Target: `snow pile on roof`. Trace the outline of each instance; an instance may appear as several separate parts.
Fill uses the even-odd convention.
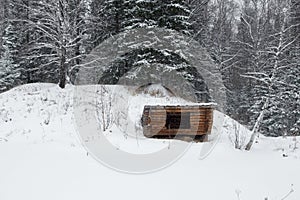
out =
[[[160,97],[175,96],[169,89],[159,84],[152,84],[145,86],[140,88],[140,89],[143,94],[149,94],[151,96],[156,97]]]

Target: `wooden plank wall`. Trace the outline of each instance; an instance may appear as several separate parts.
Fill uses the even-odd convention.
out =
[[[143,130],[146,137],[165,136],[174,136],[178,135],[187,136],[194,136],[205,135],[210,134],[212,128],[213,118],[213,106],[145,106],[142,119]],[[189,116],[189,126],[184,125],[183,128],[175,129],[166,127],[167,116],[179,114],[178,115],[185,116],[185,117]],[[187,120],[182,117],[180,123],[188,123]],[[172,122],[178,123],[176,120]],[[173,127],[175,127],[180,125],[174,125]]]

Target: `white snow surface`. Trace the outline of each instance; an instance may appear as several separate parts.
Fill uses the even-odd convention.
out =
[[[76,127],[73,114],[73,102],[74,86],[68,86],[63,90],[52,84],[31,84],[18,87],[0,95],[0,200],[42,200],[121,199],[168,199],[172,200],[183,199],[228,199],[253,200],[257,199],[280,200],[300,200],[300,154],[299,145],[300,138],[293,137],[281,138],[269,138],[260,136],[250,152],[233,149],[233,138],[237,129],[241,141],[247,141],[250,132],[244,127],[218,111],[214,111],[214,125],[222,127],[213,131],[210,141],[219,139],[213,151],[204,159],[198,159],[204,143],[194,143],[184,156],[171,166],[155,173],[140,175],[131,175],[114,171],[102,165],[91,157],[82,146],[76,132]],[[125,135],[123,129],[117,124],[112,124],[106,132],[107,137],[116,147],[129,152],[140,154],[155,151],[169,144],[168,140],[144,139],[139,122],[144,105],[165,105],[192,104],[182,99],[168,96],[166,91],[162,90],[163,95],[155,96],[148,94],[134,94],[126,88],[121,86],[109,86],[110,91],[118,91],[118,94],[130,94],[128,100],[128,123],[133,123],[128,129],[133,135]],[[152,91],[160,88],[154,87]],[[113,114],[117,112],[115,107]]]

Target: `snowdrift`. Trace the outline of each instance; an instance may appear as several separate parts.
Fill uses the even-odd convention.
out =
[[[214,129],[210,139],[215,146],[206,156],[199,159],[204,144],[194,143],[181,159],[170,167],[155,173],[136,176],[116,172],[103,166],[92,158],[81,145],[81,141],[76,132],[76,125],[74,121],[73,109],[74,86],[69,86],[63,90],[52,84],[32,84],[18,87],[0,95],[0,200],[27,199],[102,199],[193,199],[239,199],[248,200],[259,199],[282,199],[286,194],[291,199],[299,200],[300,196],[300,178],[299,171],[300,163],[299,138],[266,138],[261,136],[251,152],[247,152],[234,149],[234,144],[238,141],[242,146],[249,137],[249,131],[244,127],[225,115],[217,111],[214,114]],[[118,123],[112,119],[104,132],[111,143],[118,149],[133,153],[142,154],[152,152],[169,145],[169,140],[144,139],[138,122],[141,116],[143,105],[191,103],[181,99],[177,98],[160,88],[155,87],[147,89],[145,93],[136,93],[123,86],[107,86],[107,94],[117,91],[118,96],[127,95],[128,116],[123,123]],[[124,105],[121,98],[112,98],[112,116],[118,114],[120,105]],[[124,133],[124,128],[133,135]],[[126,123],[131,125],[124,127]]]

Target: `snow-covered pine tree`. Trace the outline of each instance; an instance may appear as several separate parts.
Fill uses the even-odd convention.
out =
[[[119,33],[124,30],[122,28],[122,26],[125,16],[126,15],[124,11],[125,7],[125,0],[105,0],[104,3],[104,8],[100,14],[100,16],[105,22],[104,21],[105,26],[103,27],[105,30],[105,39],[111,36]]]
[[[208,39],[210,35],[209,28],[211,24],[210,22],[213,18],[212,14],[215,11],[210,9],[211,5],[212,4],[217,3],[217,1],[203,0],[185,0],[187,6],[188,4],[191,13],[189,17],[189,21],[192,27],[193,32],[193,36],[192,37],[204,47],[206,47],[210,48],[210,46],[207,46],[209,42]]]
[[[15,55],[14,61],[19,67],[21,69],[21,79],[20,77],[22,83],[43,82],[54,82],[57,73],[52,65],[40,68],[49,60],[44,56],[40,56],[45,53],[48,56],[47,48],[39,46],[36,42],[37,38],[41,38],[43,37],[40,33],[36,31],[34,23],[29,23],[34,21],[38,11],[36,5],[40,1],[36,0],[17,0],[11,1],[4,0],[4,5],[9,9],[9,16],[7,16],[5,21],[10,23],[13,27],[15,36],[17,39],[18,46],[15,51],[16,57]],[[6,1],[10,3],[5,4]]]
[[[219,67],[222,73],[223,77],[223,82],[227,89],[226,111],[233,118],[241,120],[240,113],[236,111],[237,105],[242,101],[239,99],[241,96],[237,94],[240,87],[241,89],[242,84],[239,80],[238,70],[235,69],[233,60],[237,54],[235,50],[232,46],[232,42],[235,38],[235,27],[237,22],[236,17],[238,13],[238,7],[237,3],[233,0],[218,0],[210,3],[209,6],[210,20],[208,32],[206,36],[206,47],[208,47],[211,56],[214,61]]]
[[[259,131],[261,131],[264,135],[273,136],[295,135],[297,131],[297,125],[299,117],[299,112],[294,113],[294,109],[298,110],[299,105],[298,78],[295,78],[295,73],[298,77],[299,71],[295,66],[291,54],[293,47],[299,36],[298,32],[296,37],[292,37],[291,30],[298,25],[290,22],[293,4],[289,0],[283,1],[274,1],[268,1],[269,12],[271,17],[268,21],[272,25],[268,32],[263,35],[267,38],[264,42],[264,48],[260,51],[265,57],[265,61],[256,72],[251,72],[249,78],[257,80],[256,89],[260,92],[254,95],[262,100],[259,102],[262,106],[260,107],[259,116],[256,120],[251,139],[247,145],[246,149],[249,151]]]
[[[300,35],[291,31],[292,28],[299,25],[295,24],[291,19],[293,7],[294,5],[289,1],[273,1],[273,23],[273,32],[270,36],[270,39],[265,47],[268,52],[269,57],[268,61],[261,71],[269,78],[264,77],[263,80],[268,80],[268,82],[260,85],[265,85],[265,98],[271,99],[265,113],[265,117],[262,122],[262,126],[261,130],[265,135],[276,136],[289,135],[294,134],[292,129],[300,129],[295,126],[300,115],[298,111],[299,105],[299,70],[297,61],[295,62],[292,52],[294,48],[293,48]]]
[[[5,18],[4,13],[5,8],[4,3],[4,1],[0,1],[0,59],[4,51],[3,46],[3,38],[2,38],[4,34],[4,28],[5,30],[4,22]]]
[[[80,64],[82,56],[85,52],[83,45],[83,40],[86,33],[86,29],[84,17],[85,15],[86,1],[82,0],[71,1],[63,0],[57,0],[53,1],[45,0],[40,1],[33,1],[28,8],[30,14],[30,18],[26,22],[29,31],[33,33],[26,57],[31,60],[31,64],[36,71],[33,73],[35,77],[43,77],[44,81],[53,82],[59,82],[60,87],[64,88],[67,82],[71,72],[76,66]]]
[[[220,65],[225,68],[226,61],[232,57],[230,54],[229,49],[234,36],[234,29],[236,22],[236,15],[238,10],[238,6],[234,0],[219,0],[210,4],[209,9],[212,17],[211,18],[209,33],[207,36],[207,42],[206,46],[210,47],[210,53],[215,62]]]
[[[137,28],[148,28],[157,27],[180,32],[187,35],[191,35],[192,31],[192,27],[190,21],[191,10],[185,1],[171,0],[156,0],[152,1],[146,0],[142,1],[132,0],[123,1],[119,0],[108,0],[106,3],[106,15],[111,17],[111,33],[116,34],[120,32],[125,32]],[[207,89],[203,81],[203,79],[193,67],[188,64],[188,62],[170,50],[167,49],[161,50],[145,48],[143,45],[135,44],[137,48],[131,52],[128,52],[114,61],[108,68],[100,79],[99,83],[104,84],[114,84],[118,82],[121,77],[131,70],[131,74],[138,74],[134,72],[134,70],[139,71],[140,67],[153,67],[153,64],[157,63],[161,68],[157,70],[172,69],[182,75],[197,87],[199,87],[195,89],[204,93],[202,100],[207,102],[210,99],[207,94]],[[121,13],[123,17],[119,17]],[[135,78],[133,75],[129,77]]]
[[[87,6],[87,4],[85,0],[72,0],[74,1],[69,1],[67,2],[68,6],[68,13],[69,17],[68,18],[70,26],[70,36],[72,40],[69,45],[72,50],[70,50],[70,54],[68,57],[70,58],[66,61],[70,64],[70,68],[67,73],[70,78],[70,81],[73,82],[84,57],[89,51],[90,45],[88,42],[88,21],[86,15],[88,11]]]
[[[125,30],[144,27],[157,27],[158,25],[158,16],[156,12],[158,5],[158,1],[156,0],[143,0],[139,1],[135,0],[128,0],[124,2],[124,7],[123,11],[124,11],[123,21],[121,22],[121,26],[124,31],[125,28]]]
[[[291,63],[293,63],[293,66],[289,69],[292,70],[288,78],[288,81],[292,84],[296,86],[297,87],[293,87],[294,92],[293,90],[291,97],[290,96],[290,101],[294,101],[293,106],[291,106],[290,110],[292,116],[290,133],[293,135],[300,135],[300,95],[299,91],[300,85],[300,1],[295,0],[291,0],[290,21],[290,22],[293,26],[293,27],[290,34],[292,38],[295,38],[295,42],[292,44],[290,56],[291,56]]]
[[[24,33],[19,30],[22,28],[22,23],[17,22],[13,20],[15,17],[17,12],[21,10],[20,6],[13,4],[8,1],[2,1],[3,8],[2,9],[3,12],[2,16],[3,20],[1,24],[3,28],[2,37],[1,39],[2,43],[2,52],[0,55],[0,92],[7,90],[22,83],[21,72],[23,71],[20,65],[20,50],[24,37]]]
[[[107,31],[112,35],[119,33],[125,30],[132,29],[139,27],[158,27],[170,29],[179,31],[183,32],[187,34],[191,32],[191,24],[189,21],[191,14],[191,10],[188,5],[185,1],[177,0],[110,0],[105,0],[103,8],[103,13],[98,13],[98,16],[104,16]],[[92,6],[96,4],[97,0],[94,0]]]
[[[267,19],[264,9],[258,6],[259,2],[255,1],[244,0],[240,15],[240,19],[237,24],[237,33],[233,42],[231,43],[230,48],[227,53],[231,57],[227,58],[228,61],[225,67],[226,78],[225,82],[228,89],[228,102],[229,106],[227,111],[233,118],[246,125],[252,125],[255,123],[251,119],[252,114],[249,110],[256,100],[252,97],[256,91],[253,90],[256,80],[242,76],[250,72],[258,70],[263,60],[263,54],[259,53],[264,43],[263,39],[265,23]]]
[[[18,39],[15,31],[13,25],[8,22],[7,22],[3,37],[3,50],[4,50],[1,58],[0,59],[0,92],[2,92],[12,88],[13,87],[21,83],[21,71],[20,67],[16,62],[17,51],[18,45]]]
[[[107,5],[107,1],[105,0],[91,0],[90,4],[89,5],[90,9],[87,13],[88,18],[87,22],[88,32],[88,38],[87,42],[89,46],[87,49],[88,52],[97,46],[105,39],[111,36],[108,30],[110,25],[109,21],[113,20],[112,19],[108,12],[106,7]]]
[[[157,5],[158,5],[154,14],[157,16],[158,24],[159,27],[169,28],[174,30],[179,31],[185,34],[191,34],[192,32],[192,25],[190,21],[189,20],[192,14],[191,9],[188,4],[184,1],[180,0],[157,0]]]

